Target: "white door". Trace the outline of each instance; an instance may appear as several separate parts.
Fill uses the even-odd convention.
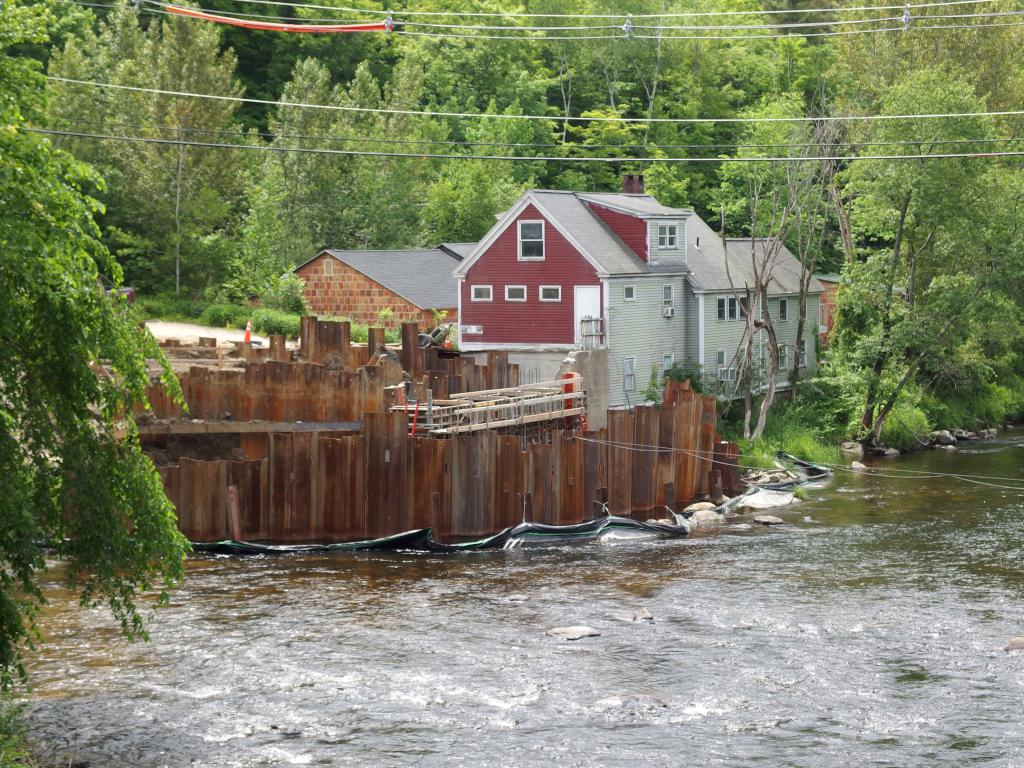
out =
[[[574,320],[575,328],[574,335],[575,343],[579,344],[581,340],[581,320],[585,318],[599,318],[601,314],[601,286],[576,285],[574,289]]]

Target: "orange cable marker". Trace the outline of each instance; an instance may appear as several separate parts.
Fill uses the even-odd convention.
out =
[[[268,22],[228,17],[210,13],[201,10],[168,4],[161,4],[161,7],[170,13],[242,28],[267,31],[313,33],[344,33],[382,31],[390,31],[393,25],[390,20],[361,24],[316,25]]]

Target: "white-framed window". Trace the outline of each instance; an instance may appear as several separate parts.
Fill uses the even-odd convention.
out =
[[[806,339],[803,339],[798,342],[799,367],[803,368],[807,368],[807,343]]]
[[[674,286],[670,284],[663,285],[663,305],[666,307],[674,306]]]
[[[624,390],[631,391],[636,389],[636,380],[635,369],[636,357],[627,357],[623,359],[623,384]]]
[[[658,249],[673,249],[677,248],[677,233],[678,229],[676,224],[658,224]]]
[[[493,293],[491,285],[471,285],[471,301],[476,302],[491,302]]]
[[[539,288],[539,299],[543,302],[560,302],[562,295],[562,289],[560,285],[541,285]]]
[[[717,301],[718,321],[733,320],[738,319],[739,315],[737,302],[735,297],[719,297]]]
[[[525,285],[505,285],[505,302],[527,302],[527,289]]]
[[[779,363],[780,371],[786,371],[788,368],[788,347],[784,344],[779,344]]]
[[[779,299],[779,305],[778,320],[783,321],[788,320],[788,299]]]
[[[635,287],[632,285],[624,285],[623,288],[623,301],[631,302],[635,300]]]
[[[535,260],[544,260],[545,256],[544,236],[545,232],[545,222],[541,220],[524,220],[518,222],[518,257],[520,261]]]
[[[717,350],[716,359],[718,378],[721,381],[735,381],[737,376],[737,370],[735,366],[726,366],[727,354],[725,350]]]
[[[324,267],[323,271],[324,275],[330,276],[334,274],[334,257],[329,256],[324,259]]]
[[[663,376],[671,369],[674,363],[674,353],[664,353],[662,357],[661,370]]]
[[[819,326],[823,329],[827,329],[829,316],[829,308],[827,304],[823,303],[819,303]]]

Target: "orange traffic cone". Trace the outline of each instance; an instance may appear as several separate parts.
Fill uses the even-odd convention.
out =
[[[250,344],[251,342],[252,322],[250,318],[247,322],[245,330],[244,339],[244,344]]]

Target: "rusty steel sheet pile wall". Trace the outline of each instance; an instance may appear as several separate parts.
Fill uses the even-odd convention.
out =
[[[716,400],[669,381],[663,406],[608,411],[608,428],[580,435],[558,422],[539,439],[487,430],[441,439],[409,434],[408,414],[390,409],[400,388],[386,386],[386,366],[348,367],[367,356],[351,344],[348,324],[303,318],[300,362],[252,362],[243,370],[194,367],[180,378],[191,418],[219,420],[218,433],[231,435],[238,450],[228,459],[207,461],[181,456],[176,463],[158,468],[169,497],[178,509],[180,529],[194,542],[238,538],[254,541],[297,542],[341,542],[381,537],[417,528],[433,528],[437,538],[457,540],[488,535],[525,520],[560,525],[583,522],[607,511],[643,519],[665,517],[664,507],[680,508],[686,502],[719,491],[738,492],[737,447],[715,435]],[[489,353],[486,365],[435,348],[419,349],[413,329],[402,327],[401,368],[411,375],[410,397],[442,399],[456,393],[518,386],[520,370],[502,353]],[[156,416],[173,420],[181,413],[157,386],[150,392]],[[157,450],[166,444],[166,438],[155,431],[142,434]],[[250,429],[258,419],[267,422],[262,433]]]
[[[676,507],[711,490],[711,474],[722,469],[712,461],[735,460],[735,445],[720,443],[705,426],[704,413],[715,401],[691,392],[662,410],[611,411],[609,429],[582,435],[563,429],[551,430],[547,442],[524,443],[522,437],[483,431],[442,440],[410,436],[403,413],[367,414],[362,434],[318,432],[271,433],[266,458],[246,461],[180,461],[179,465],[160,469],[169,495],[178,508],[182,530],[192,541],[232,538],[228,486],[237,485],[243,539],[285,542],[360,540],[431,526],[440,539],[462,539],[490,534],[523,520],[564,525],[594,518],[596,501],[609,497],[609,512],[643,519],[665,517],[664,506]]]

